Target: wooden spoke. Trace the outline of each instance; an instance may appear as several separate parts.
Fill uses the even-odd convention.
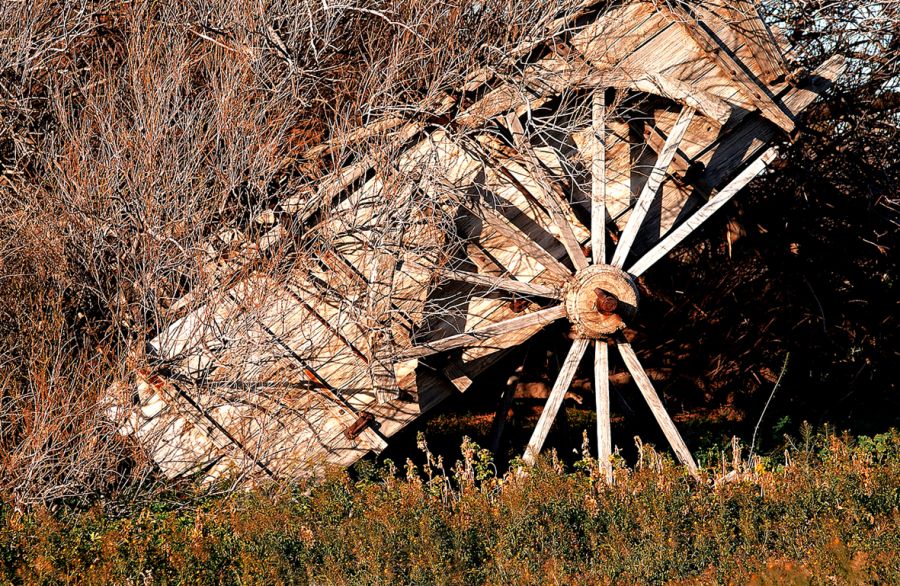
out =
[[[628,369],[666,437],[679,459],[689,470],[693,476],[698,477],[698,470],[692,456],[655,390],[649,378],[640,363],[630,344],[622,342],[618,344],[620,354]]]
[[[619,268],[623,266],[658,190],[664,179],[669,166],[695,114],[695,110],[686,106],[682,111],[666,141],[626,225],[615,251],[611,264]]]
[[[507,123],[514,136],[516,146],[525,157],[526,168],[536,182],[541,193],[535,194],[547,210],[560,233],[560,239],[567,251],[576,269],[579,270],[587,267],[588,263],[580,244],[560,205],[552,191],[549,179],[541,168],[541,164],[524,134],[524,130],[516,114],[512,112],[506,116]]]
[[[448,279],[483,286],[492,289],[533,296],[561,300],[562,296],[560,290],[548,286],[488,275],[455,270],[446,270],[441,274]]]
[[[610,413],[608,342],[599,339],[595,344],[594,371],[594,383],[597,411],[597,433],[598,461],[603,470],[607,483],[611,483],[613,479],[612,472],[612,465],[610,460],[612,453]]]
[[[584,339],[579,339],[574,341],[542,412],[540,418],[526,449],[523,459],[529,464],[533,464],[541,450],[554,420],[569,388],[578,366],[587,348],[589,341]]]
[[[498,322],[466,332],[426,343],[421,346],[414,347],[398,357],[398,361],[419,358],[462,347],[500,335],[535,327],[542,327],[566,316],[566,308],[562,305],[553,307],[503,321]]]
[[[486,226],[508,239],[522,250],[526,254],[542,264],[550,272],[560,279],[568,280],[573,273],[555,257],[537,243],[504,216],[487,204],[478,208],[478,214]]]
[[[671,232],[633,265],[628,272],[636,277],[640,275],[662,258],[737,194],[744,187],[753,179],[760,174],[777,155],[777,149],[771,148],[765,152],[741,173],[677,228]]]
[[[599,89],[592,96],[592,127],[594,134],[594,140],[598,143],[598,148],[592,162],[592,198],[591,219],[592,259],[594,264],[604,264],[606,259],[605,247],[606,199],[607,180],[606,175],[606,108],[605,89]]]

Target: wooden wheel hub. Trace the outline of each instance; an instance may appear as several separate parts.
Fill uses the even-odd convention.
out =
[[[565,293],[565,302],[568,319],[573,325],[579,337],[594,339],[605,337],[625,328],[625,321],[636,314],[639,298],[638,290],[630,276],[623,271],[610,265],[593,265],[579,271],[567,287]]]

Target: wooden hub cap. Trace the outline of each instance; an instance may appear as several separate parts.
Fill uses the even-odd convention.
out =
[[[639,292],[630,275],[619,269],[610,265],[593,265],[579,271],[569,283],[565,292],[565,301],[568,318],[579,337],[594,339],[610,335],[624,328],[626,320],[635,315],[639,299]]]

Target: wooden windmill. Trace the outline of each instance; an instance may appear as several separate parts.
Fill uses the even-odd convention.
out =
[[[503,75],[486,69],[474,72],[465,85],[420,103],[414,115],[379,120],[308,154],[341,162],[333,173],[271,210],[263,237],[229,234],[235,254],[214,260],[217,286],[210,295],[190,295],[174,307],[171,322],[149,345],[147,363],[110,412],[139,441],[168,477],[199,473],[209,480],[234,471],[249,476],[298,477],[330,465],[349,465],[367,453],[383,449],[387,439],[454,392],[462,392],[504,354],[555,321],[570,323],[572,342],[524,455],[529,462],[539,453],[575,373],[587,354],[592,361],[598,413],[598,455],[610,473],[609,353],[618,353],[679,459],[695,474],[697,466],[623,331],[640,309],[639,279],[777,158],[777,144],[793,131],[802,112],[841,75],[843,60],[837,56],[809,75],[789,70],[783,46],[750,2],[590,2],[555,21],[545,37],[524,45],[509,56],[510,70]],[[332,155],[344,145],[378,135],[382,151],[343,158]],[[256,270],[253,263],[275,250],[289,260],[277,271]]]

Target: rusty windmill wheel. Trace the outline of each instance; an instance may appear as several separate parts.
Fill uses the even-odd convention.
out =
[[[508,75],[478,70],[464,87],[436,96],[420,106],[421,117],[383,119],[344,138],[343,145],[377,134],[382,156],[352,156],[309,190],[281,203],[270,215],[287,219],[244,250],[248,258],[289,242],[292,264],[278,275],[233,270],[234,263],[217,261],[219,287],[215,294],[177,304],[178,314],[149,345],[147,370],[140,371],[132,399],[111,414],[127,420],[120,430],[139,439],[165,474],[172,477],[202,471],[209,479],[231,469],[279,477],[306,475],[326,464],[346,465],[385,446],[385,440],[455,391],[464,391],[505,353],[555,322],[568,322],[573,340],[524,454],[529,462],[539,453],[579,365],[590,354],[598,413],[599,458],[610,471],[609,353],[618,353],[680,461],[694,474],[697,466],[623,331],[640,311],[639,280],[775,160],[777,143],[794,130],[801,113],[842,73],[842,58],[835,57],[809,76],[789,71],[777,35],[767,28],[751,2],[716,3],[615,2],[590,5],[555,21],[547,36],[513,53]],[[324,145],[309,156],[333,151],[340,146]]]

